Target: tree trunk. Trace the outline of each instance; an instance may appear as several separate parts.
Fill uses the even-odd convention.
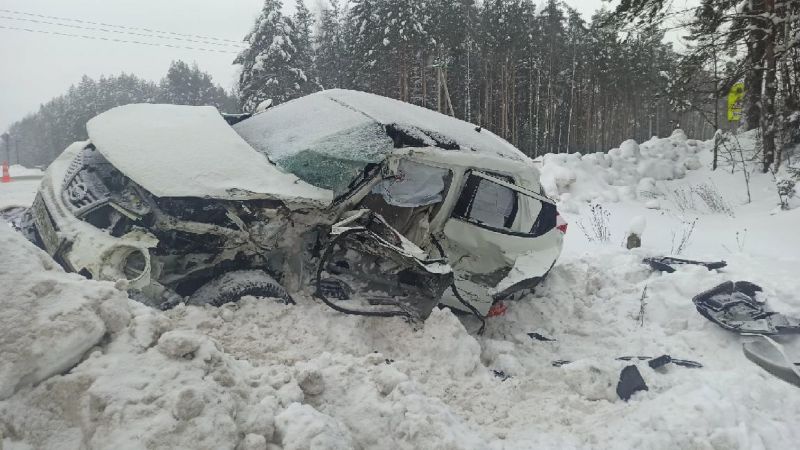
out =
[[[761,125],[763,144],[763,172],[767,173],[774,162],[776,166],[780,163],[775,160],[775,152],[776,148],[775,141],[776,125],[775,102],[777,91],[775,48],[775,27],[771,19],[769,22],[769,28],[766,33],[765,40],[764,65],[766,69],[764,75],[764,91],[762,100],[763,108],[761,119]],[[774,13],[775,4],[775,0],[765,0],[765,13],[771,18]]]

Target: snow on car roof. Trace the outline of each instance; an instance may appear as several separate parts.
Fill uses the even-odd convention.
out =
[[[475,125],[419,106],[364,92],[336,89],[331,89],[312,94],[283,104],[256,115],[234,126],[235,130],[255,148],[269,155],[274,161],[310,149],[325,148],[326,154],[332,152],[346,154],[361,150],[373,155],[379,149],[384,155],[393,149],[393,143],[380,126],[392,125],[431,146],[443,141],[457,144],[458,149],[442,150],[449,152],[466,152],[487,157],[529,163],[529,158],[511,144],[485,129],[477,131]],[[338,137],[345,133],[349,141],[343,142]],[[376,135],[376,126],[380,132]]]
[[[196,197],[229,200],[274,199],[293,204],[326,205],[332,201],[332,192],[312,186],[277,168],[262,154],[256,151],[231,128],[213,106],[206,107],[148,104],[132,104],[114,108],[91,119],[87,124],[87,130],[91,141],[102,155],[121,172],[154,195],[160,197]]]

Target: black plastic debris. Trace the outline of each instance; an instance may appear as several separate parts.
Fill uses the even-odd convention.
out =
[[[702,364],[695,361],[673,358],[668,355],[663,355],[656,358],[648,356],[623,356],[615,358],[616,360],[623,361],[647,361],[651,368],[656,369],[670,363],[687,368],[703,368]],[[571,363],[571,360],[556,360],[551,362],[552,367],[561,367]],[[663,361],[668,359],[668,362]]]
[[[619,381],[617,385],[616,392],[621,399],[628,401],[634,393],[641,391],[645,391],[649,390],[637,367],[634,365],[628,365],[621,372]]]
[[[709,270],[715,270],[726,267],[727,265],[726,261],[706,262],[670,257],[651,257],[643,259],[643,262],[649,265],[652,269],[664,272],[671,273],[676,271],[674,266],[687,264],[704,266]]]
[[[550,342],[556,341],[556,339],[550,338],[547,337],[541,334],[534,332],[530,332],[532,333],[527,333],[528,336],[539,341]]]
[[[652,359],[648,361],[648,365],[653,369],[657,369],[667,365],[672,361],[671,357],[668,355],[663,355]]]
[[[687,368],[703,368],[703,364],[693,361],[688,360],[674,359],[674,358],[670,360],[673,364]]]
[[[762,291],[761,287],[750,282],[744,281],[733,282],[728,281],[695,296],[693,301],[699,313],[711,321],[727,330],[742,333],[748,333],[768,335],[789,334],[800,334],[800,319],[789,317],[779,313],[766,310],[763,304],[755,298],[757,293]]]
[[[702,368],[703,366],[701,363],[689,360],[679,359],[673,358],[668,355],[664,355],[655,358],[648,356],[624,356],[616,358],[617,360],[624,361],[630,361],[634,360],[643,361],[648,361],[649,366],[654,369],[658,368],[670,363],[687,368]]]
[[[512,378],[512,376],[505,373],[504,371],[500,370],[495,370],[493,369],[492,371],[495,377],[500,378],[501,381],[506,381],[507,379]]]

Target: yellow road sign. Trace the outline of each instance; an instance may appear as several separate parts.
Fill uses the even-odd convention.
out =
[[[742,105],[745,91],[743,82],[737,82],[730,89],[727,99],[727,112],[728,120],[733,122],[741,120],[742,112]]]

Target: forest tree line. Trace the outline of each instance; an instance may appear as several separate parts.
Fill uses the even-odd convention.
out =
[[[158,84],[130,74],[122,74],[117,76],[101,77],[96,80],[85,75],[78,84],[72,86],[65,94],[55,98],[40,106],[37,112],[29,115],[11,125],[8,131],[8,151],[11,162],[31,167],[50,164],[71,142],[87,139],[86,124],[89,119],[116,106],[132,103],[164,103],[188,105],[213,105],[222,110],[238,111],[240,100],[212,82],[211,77],[196,66],[191,66],[182,61],[174,61],[169,68],[165,77]]]
[[[294,15],[283,17],[281,0],[266,0],[261,14],[246,40],[249,45],[235,61],[243,66],[239,86],[244,108],[251,111],[265,98],[280,103],[320,89],[343,88],[367,91],[427,107],[488,128],[534,157],[547,152],[605,151],[630,137],[642,141],[654,135],[667,135],[678,125],[695,138],[709,138],[724,121],[714,122],[711,114],[687,106],[708,103],[707,94],[673,87],[681,59],[657,25],[648,25],[634,31],[625,30],[606,12],[598,12],[588,22],[563,2],[550,0],[538,12],[532,0],[354,0],[344,3],[328,0],[318,18],[308,13],[302,0],[296,0]]]
[[[683,54],[675,84],[689,90],[708,93],[710,98],[720,97],[736,82],[743,81],[745,93],[742,127],[747,130],[760,129],[760,160],[763,172],[777,169],[793,153],[800,153],[800,0],[701,0],[700,5],[689,10],[690,18],[683,23],[689,33],[687,38],[693,45]],[[626,23],[633,27],[656,26],[675,14],[668,0],[622,0],[615,12],[616,23]]]
[[[696,43],[689,51],[678,52],[665,42],[660,20],[643,20],[641,12],[658,0],[625,0],[616,12],[599,11],[588,21],[562,1],[548,0],[539,10],[531,0],[324,0],[319,14],[311,14],[303,0],[296,0],[293,14],[284,15],[281,0],[265,0],[260,16],[244,39],[248,46],[232,62],[241,66],[237,98],[212,83],[208,75],[180,61],[173,64],[164,80],[157,84],[126,74],[94,80],[86,77],[66,94],[43,105],[38,112],[12,125],[10,131],[23,164],[47,164],[72,141],[85,138],[85,123],[91,117],[114,106],[134,102],[157,102],[216,106],[227,112],[253,111],[262,100],[271,99],[277,104],[323,89],[342,88],[362,90],[403,100],[448,114],[492,130],[533,157],[550,152],[603,152],[632,137],[640,142],[654,135],[665,136],[679,126],[691,137],[709,139],[717,128],[730,128],[724,113],[724,94],[736,75],[745,78],[739,58],[717,38],[710,44],[703,40],[703,29],[692,24]]]

